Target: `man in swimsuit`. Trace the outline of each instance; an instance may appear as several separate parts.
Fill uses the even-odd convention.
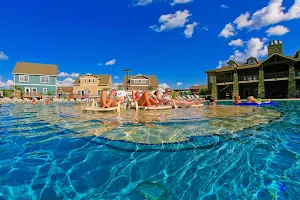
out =
[[[166,88],[165,91],[164,95],[163,96],[163,104],[166,105],[173,105],[175,101],[175,103],[176,105],[181,106],[185,106],[189,107],[193,105],[198,105],[204,102],[193,102],[185,101],[174,99],[173,99],[171,95],[171,91],[170,88]]]

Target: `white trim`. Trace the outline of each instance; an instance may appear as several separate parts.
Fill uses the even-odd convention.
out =
[[[48,92],[48,88],[44,88],[43,89],[43,93],[47,93]],[[45,91],[44,92],[45,89],[47,90]]]
[[[24,92],[27,93],[26,90],[26,89],[30,89],[28,91],[29,94],[31,92],[31,88],[29,87],[24,87]]]
[[[36,88],[31,88],[32,93],[34,93],[33,89],[34,90],[35,89],[36,90],[35,93],[38,93],[38,89]]]
[[[50,76],[40,76],[40,83],[44,83],[42,84],[46,83],[50,83]],[[48,79],[48,81],[46,82],[42,82],[42,78],[44,78],[47,77]]]
[[[31,75],[38,76],[36,75],[41,76],[51,76],[56,77],[59,75],[53,75],[39,74],[35,74],[21,73],[11,73],[14,75]]]
[[[56,85],[42,84],[32,84],[20,83],[15,84],[18,85],[23,85],[36,86],[56,86]]]
[[[29,82],[29,75],[19,75],[19,82]],[[26,76],[28,77],[28,81],[21,81],[21,77],[23,77]]]

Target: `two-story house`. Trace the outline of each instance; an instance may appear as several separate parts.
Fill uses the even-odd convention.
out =
[[[131,89],[144,91],[147,90],[157,90],[159,84],[156,76],[154,75],[143,75],[139,74],[135,76],[131,76],[133,75],[127,77],[126,74],[123,78],[123,84],[124,90],[131,90]]]
[[[75,80],[73,88],[73,93],[81,96],[98,97],[101,95],[101,91],[104,89],[111,89],[113,88],[111,75],[103,74],[101,75],[87,74],[85,75],[81,75]]]
[[[297,89],[300,89],[300,51],[298,51],[293,55],[287,56],[283,54],[283,45],[281,41],[277,40],[274,40],[268,44],[268,57],[262,61],[254,57],[250,57],[243,63],[239,63],[233,60],[228,61],[227,65],[220,67],[222,68],[206,71],[207,75],[208,89],[211,93],[213,97],[221,99],[232,98],[238,95],[242,98],[247,98],[248,96],[252,96],[262,98],[295,98]]]
[[[56,65],[46,64],[42,64],[23,62],[17,62],[14,69],[12,73],[14,77],[14,81],[15,85],[23,89],[23,97],[33,97],[33,96],[37,97],[43,95],[56,95],[56,84],[58,73],[58,66]]]

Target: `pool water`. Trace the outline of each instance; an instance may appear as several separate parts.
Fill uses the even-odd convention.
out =
[[[32,105],[23,104],[15,105],[0,105],[0,199],[126,199],[130,200],[149,199],[288,199],[297,199],[300,195],[300,114],[300,101],[281,101],[276,107],[260,108],[239,108],[230,106],[225,101],[221,107],[211,108],[163,111],[164,112],[139,112],[129,111],[122,114],[110,113],[91,115],[83,115],[78,106],[72,104]]]

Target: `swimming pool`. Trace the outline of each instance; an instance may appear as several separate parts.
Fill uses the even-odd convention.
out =
[[[300,102],[292,101],[282,101],[276,107],[264,108],[238,108],[234,107],[194,109],[160,112],[142,112],[138,114],[131,112],[117,116],[116,114],[82,115],[78,107],[71,104],[53,104],[49,106],[20,104],[16,105],[0,105],[0,199],[126,199],[135,200],[149,198],[155,199],[161,194],[165,195],[159,199],[294,199],[300,196],[300,130]]]

